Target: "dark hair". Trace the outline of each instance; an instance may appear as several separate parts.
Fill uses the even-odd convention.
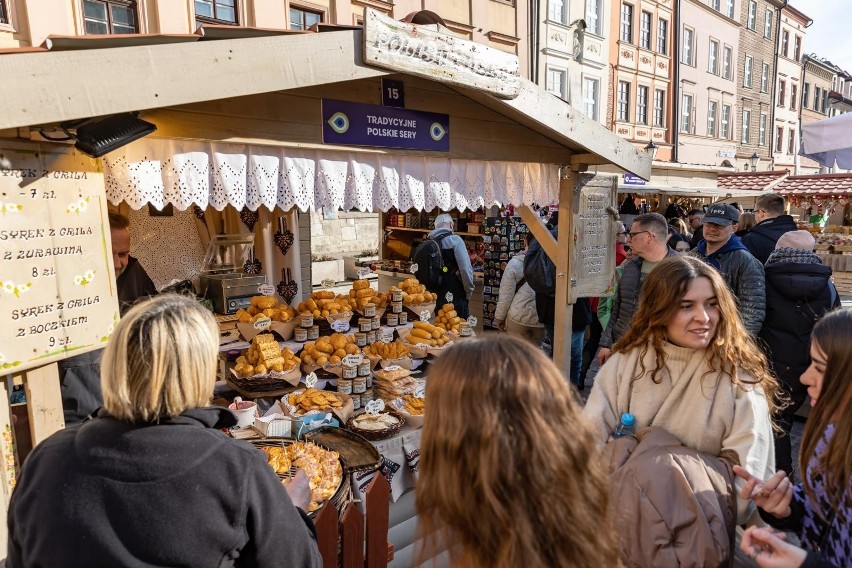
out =
[[[110,229],[125,229],[129,228],[130,223],[127,217],[117,212],[109,211],[108,214]]]
[[[785,211],[785,201],[782,195],[775,193],[767,193],[757,197],[755,201],[755,209],[759,209],[772,216],[777,216],[783,214]]]
[[[702,217],[705,213],[706,212],[702,209],[691,209],[688,214],[689,218],[690,217],[694,215],[702,215]]]
[[[663,242],[667,239],[669,226],[664,216],[658,213],[646,213],[638,215],[633,219],[633,223],[638,223],[643,229],[651,232],[656,235],[661,242]]]

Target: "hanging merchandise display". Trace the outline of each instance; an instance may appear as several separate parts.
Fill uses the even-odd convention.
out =
[[[520,217],[485,218],[484,255],[484,286],[483,290],[484,306],[484,327],[496,329],[494,318],[500,290],[500,283],[508,261],[512,256],[525,249],[525,240],[528,230]]]

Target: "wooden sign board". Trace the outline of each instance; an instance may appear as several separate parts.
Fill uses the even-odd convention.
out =
[[[0,154],[12,164],[10,169],[0,169],[0,322],[0,374],[23,371],[105,346],[119,315],[103,176],[98,162],[67,146],[55,145],[0,142]]]
[[[425,27],[394,20],[373,9],[365,8],[364,25],[364,63],[370,65],[446,83],[454,84],[487,92],[502,99],[512,99],[518,97],[521,88],[518,56],[445,33],[431,30]]]
[[[585,297],[608,296],[612,294],[615,264],[616,221],[607,208],[617,212],[617,177],[587,174],[581,174],[574,195],[574,226],[573,291],[573,297]]]

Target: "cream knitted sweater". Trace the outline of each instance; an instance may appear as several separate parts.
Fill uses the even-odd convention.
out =
[[[757,476],[767,480],[774,472],[775,459],[772,430],[767,401],[760,388],[745,388],[734,385],[727,374],[710,373],[705,351],[665,344],[666,368],[658,374],[659,385],[650,380],[651,370],[656,366],[654,350],[650,347],[644,358],[646,373],[631,385],[631,379],[638,373],[641,349],[613,355],[600,370],[583,413],[596,427],[599,444],[604,444],[619,422],[622,413],[630,412],[635,415],[637,428],[653,425],[665,429],[689,447],[713,455],[719,455],[723,449],[736,452],[741,465]],[[750,502],[738,498],[738,522],[745,522],[751,511]],[[737,492],[745,483],[737,477]]]

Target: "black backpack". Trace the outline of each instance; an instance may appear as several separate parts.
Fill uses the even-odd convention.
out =
[[[555,296],[555,265],[547,255],[537,240],[531,236],[529,246],[524,261],[524,277],[528,285],[537,293]],[[556,229],[551,232],[556,236]]]
[[[445,264],[441,252],[440,242],[452,233],[447,233],[434,238],[428,238],[421,243],[415,251],[412,260],[418,266],[415,275],[418,281],[431,291],[437,291],[446,283],[450,274],[449,269]]]

